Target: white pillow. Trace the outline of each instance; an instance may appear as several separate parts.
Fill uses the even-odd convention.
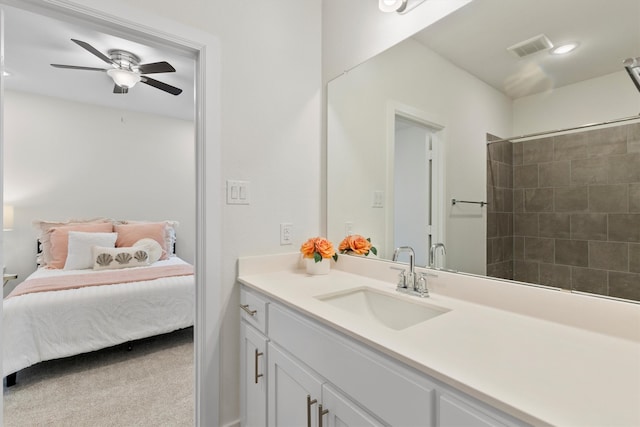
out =
[[[64,266],[64,270],[88,269],[93,267],[92,246],[114,247],[117,237],[117,233],[89,232],[69,231],[68,238],[68,251],[66,261]]]
[[[114,269],[118,269],[134,267],[149,266],[149,254],[145,247],[118,247],[120,248],[94,246],[92,249],[93,259],[92,265],[94,270]]]
[[[140,247],[148,251],[149,255],[149,264],[152,264],[158,261],[161,257],[163,253],[162,247],[155,239],[151,238],[143,238],[134,243],[132,247]]]

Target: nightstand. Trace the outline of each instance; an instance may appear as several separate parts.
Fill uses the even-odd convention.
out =
[[[18,274],[12,273],[4,273],[3,276],[3,288],[10,280],[14,280],[18,278]]]

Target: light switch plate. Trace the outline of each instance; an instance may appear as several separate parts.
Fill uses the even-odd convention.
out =
[[[246,205],[250,204],[250,194],[249,181],[233,180],[226,180],[226,186],[227,204],[242,204]]]
[[[280,245],[291,245],[293,242],[293,224],[291,223],[281,223],[280,226]]]

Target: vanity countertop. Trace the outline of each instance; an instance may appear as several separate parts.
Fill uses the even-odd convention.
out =
[[[369,322],[357,315],[331,305],[315,297],[365,286],[395,295],[402,295],[395,291],[394,283],[334,269],[326,276],[310,276],[290,263],[283,270],[272,266],[259,273],[260,268],[244,268],[241,260],[239,281],[304,314],[486,403],[518,418],[535,425],[580,426],[640,426],[640,342],[492,307],[432,292],[428,299],[420,299],[422,303],[450,310],[444,314],[399,331]],[[640,323],[640,305],[636,320]]]

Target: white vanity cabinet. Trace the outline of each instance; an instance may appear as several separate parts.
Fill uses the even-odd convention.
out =
[[[243,309],[242,334],[242,426],[266,425],[270,427],[375,426],[429,426],[452,427],[457,426],[510,427],[527,425],[436,380],[340,332],[297,311],[243,286],[240,300],[252,307],[261,307],[267,311],[261,321],[257,313]],[[264,326],[264,334],[248,322]]]
[[[265,334],[266,330],[267,301],[255,294],[243,289],[241,293],[241,318],[240,332],[241,343],[240,347],[241,363],[241,425],[248,427],[264,427],[267,423],[267,352],[267,344],[268,340]]]
[[[326,426],[335,427],[380,427],[384,425],[373,418],[310,369],[273,343],[269,343],[269,350],[269,412],[269,427],[281,426],[320,427]]]

